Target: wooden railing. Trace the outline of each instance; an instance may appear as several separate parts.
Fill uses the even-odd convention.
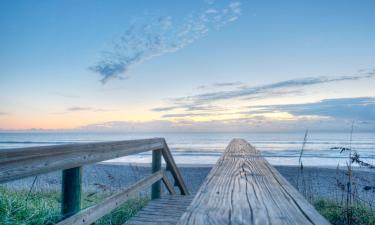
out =
[[[176,194],[173,185],[170,183],[161,167],[161,157],[163,157],[166,163],[166,169],[170,171],[182,195],[188,195],[189,193],[164,138],[155,138],[150,139],[89,143],[48,146],[0,150],[0,183],[2,183],[58,170],[62,170],[62,201],[61,210],[64,220],[59,223],[59,225],[72,224],[90,224],[108,213],[122,204],[141,190],[151,186],[151,199],[160,198],[161,194],[161,183],[162,181],[171,195]],[[81,166],[111,159],[139,153],[148,151],[152,151],[152,175],[142,179],[123,191],[115,194],[105,199],[97,204],[81,211],[82,167]]]

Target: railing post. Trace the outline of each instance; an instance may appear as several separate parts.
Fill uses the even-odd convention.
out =
[[[161,149],[157,150],[153,150],[152,153],[152,173],[156,172],[160,170],[161,170],[161,158],[162,154]],[[159,180],[152,185],[151,192],[151,199],[156,199],[161,197],[161,180]]]
[[[81,197],[82,185],[81,187],[82,181],[82,167],[77,167],[69,169],[63,170],[62,175],[62,200],[61,211],[64,219],[65,218],[69,217],[79,212],[81,208]]]

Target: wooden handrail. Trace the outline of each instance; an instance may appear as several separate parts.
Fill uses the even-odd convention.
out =
[[[63,198],[62,211],[65,219],[58,224],[89,224],[100,218],[122,204],[127,200],[135,193],[146,187],[152,186],[153,198],[160,198],[161,182],[162,180],[170,194],[175,194],[174,188],[167,178],[161,168],[161,154],[166,162],[168,171],[170,171],[176,183],[180,190],[181,194],[186,195],[189,193],[166,142],[164,138],[154,138],[152,139],[146,139],[123,141],[100,142],[92,143],[59,145],[0,150],[0,183],[2,183],[27,177],[59,170],[63,170],[63,174],[71,174],[67,178],[63,180]],[[87,209],[80,211],[81,181],[81,166],[111,159],[139,153],[148,151],[153,151],[152,175],[141,180],[124,191],[109,197],[100,203]]]
[[[77,167],[120,157],[164,148],[164,138],[155,138],[153,139],[148,139],[124,141],[103,142],[47,146],[0,150],[0,183],[40,174]]]

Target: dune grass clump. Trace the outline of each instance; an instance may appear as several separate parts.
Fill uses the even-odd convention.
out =
[[[15,191],[0,187],[0,224],[6,225],[21,224],[54,224],[61,219],[60,210],[60,202],[58,193],[54,191],[44,192],[37,192],[29,194],[28,190],[19,190]]]
[[[44,225],[57,224],[62,218],[60,211],[61,209],[61,197],[59,191],[39,191],[31,192],[28,190],[11,190],[0,186],[0,225],[17,225],[21,224]],[[100,219],[94,224],[99,225],[118,225],[122,224],[131,217],[135,215],[142,207],[146,205],[149,200],[148,197],[140,197],[142,198],[133,199],[128,201],[107,215]],[[84,193],[82,200],[82,208],[86,208],[99,202],[107,196],[101,195]]]
[[[93,224],[97,225],[121,225],[126,221],[132,217],[142,208],[148,203],[149,199],[147,198],[140,198],[138,199],[133,199],[128,201],[113,211],[109,214],[100,219]]]
[[[348,209],[333,201],[325,200],[322,199],[315,202],[314,205],[321,215],[325,217],[333,225],[343,225],[348,223],[346,215]],[[375,215],[374,211],[367,207],[363,206],[356,205],[349,208],[350,212],[352,213],[351,218],[351,224],[360,225],[370,225],[375,224]]]
[[[304,195],[327,220],[334,225],[371,225],[375,224],[375,214],[373,202],[365,199],[361,199],[358,194],[359,189],[375,194],[375,185],[368,180],[364,183],[361,184],[357,183],[355,178],[357,178],[353,172],[353,165],[359,166],[368,170],[375,171],[375,166],[363,160],[357,152],[352,147],[352,141],[354,126],[354,121],[353,121],[350,132],[349,146],[337,146],[329,148],[332,150],[337,150],[341,153],[348,153],[348,158],[344,172],[345,177],[340,177],[339,165],[337,165],[335,178],[337,189],[341,191],[341,199],[337,194],[335,201],[328,199],[318,199],[317,201],[311,189],[311,185],[307,185],[306,179],[303,173],[304,169],[302,161],[304,149],[307,142],[308,130],[306,130],[299,156],[299,170],[297,174],[297,181],[296,188]]]

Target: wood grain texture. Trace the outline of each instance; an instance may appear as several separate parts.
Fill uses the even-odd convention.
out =
[[[170,182],[165,174],[164,173],[162,180],[165,186],[169,193],[169,194],[174,195],[176,195],[176,192],[173,186]]]
[[[162,138],[155,138],[153,139],[148,139],[124,141],[101,142],[95,143],[60,145],[50,146],[34,147],[14,149],[6,149],[0,150],[0,183],[49,172],[57,170],[62,170],[111,159],[152,150],[163,149],[165,145],[165,140]]]
[[[160,199],[153,200],[132,218],[127,222],[123,225],[176,225],[181,216],[186,210],[186,209],[192,200],[194,196],[192,195],[176,195],[172,196],[164,196]]]
[[[127,189],[119,193],[113,195],[107,198],[96,205],[83,210],[76,214],[58,223],[57,225],[88,225],[94,222],[98,219],[105,215],[113,210],[118,207],[126,201],[133,197],[141,190],[150,186],[154,183],[162,179],[164,174],[162,170],[156,172],[149,176],[137,182]]]
[[[187,195],[188,191],[171,153],[163,137],[153,139],[148,139],[124,141],[98,142],[94,143],[76,144],[48,146],[0,150],[0,183],[14,180],[58,170],[64,170],[63,177],[63,197],[66,201],[62,204],[64,217],[71,216],[60,222],[59,225],[76,224],[90,224],[119,206],[142,189],[157,183],[154,187],[152,192],[154,197],[160,197],[161,179],[170,193],[174,196],[176,193],[173,186],[168,180],[161,168],[161,155],[163,155],[169,169],[182,194]],[[81,166],[92,163],[99,162],[128,155],[140,153],[147,151],[153,151],[153,164],[152,168],[154,173],[150,176],[139,181],[126,190],[108,197],[100,203],[96,205],[78,212],[80,208],[81,172]],[[178,216],[173,219],[176,223],[182,212]],[[178,206],[172,210],[179,210]]]
[[[329,224],[298,192],[263,158],[255,148],[245,141],[241,139],[235,139],[231,141],[222,157],[218,161],[205,180],[191,204],[181,218],[178,224],[182,225],[231,224],[255,224],[259,225],[270,224],[293,224],[297,225],[322,224],[322,225]]]
[[[189,195],[189,192],[187,188],[183,178],[176,164],[168,146],[165,140],[163,138],[164,144],[164,149],[163,147],[162,154],[164,159],[166,163],[167,170],[170,171],[175,181],[175,183],[178,187],[182,195]]]

